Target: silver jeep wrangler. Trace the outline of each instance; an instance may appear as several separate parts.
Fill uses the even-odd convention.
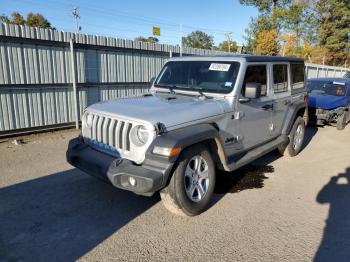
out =
[[[115,187],[133,192],[137,194],[149,196],[159,191],[164,204],[170,211],[191,216],[200,214],[207,208],[214,191],[217,168],[231,172],[277,148],[282,155],[295,156],[302,150],[307,120],[307,110],[303,60],[294,58],[242,55],[233,56],[195,57],[172,58],[166,63],[158,76],[151,83],[150,93],[142,97],[117,99],[92,105],[87,108],[82,118],[82,136],[70,141],[67,153],[67,159],[69,163],[87,173],[110,181]]]

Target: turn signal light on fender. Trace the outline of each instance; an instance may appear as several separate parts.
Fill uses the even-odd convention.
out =
[[[173,148],[161,147],[155,146],[153,150],[153,153],[156,154],[171,157],[177,156],[181,151],[181,147],[171,147]]]

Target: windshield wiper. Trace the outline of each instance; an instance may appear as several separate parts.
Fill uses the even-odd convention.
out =
[[[193,87],[193,89],[191,90],[197,91],[199,93],[199,97],[209,98],[211,97],[206,96],[203,92],[204,89],[201,87]]]
[[[189,91],[197,91],[199,93],[199,97],[208,98],[212,98],[207,96],[203,93],[204,88],[197,86],[187,86],[186,88],[184,87],[180,87],[176,85],[158,84],[153,86],[158,87],[168,88],[171,94],[175,94],[177,93],[173,90],[176,89],[181,88],[185,89]]]
[[[168,88],[170,91],[170,93],[175,94],[177,93],[173,90],[176,88],[179,88],[175,85],[170,85],[162,84],[153,85],[156,87],[161,87]]]

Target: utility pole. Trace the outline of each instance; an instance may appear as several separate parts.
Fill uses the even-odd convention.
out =
[[[75,117],[76,129],[79,129],[79,107],[78,94],[77,85],[76,72],[76,68],[74,52],[74,35],[73,37],[70,41],[71,63],[71,74],[73,90],[74,109]],[[78,11],[78,7],[74,7],[72,11],[72,14],[75,19],[76,27],[76,33],[80,33],[81,28],[79,24],[80,15],[79,15]]]
[[[74,109],[75,119],[76,129],[79,129],[79,107],[77,86],[76,71],[75,59],[74,52],[74,41],[72,38],[70,41],[70,49],[71,57],[70,55],[71,61],[71,73],[73,92],[73,97]]]
[[[181,49],[183,49],[183,45],[182,41],[183,37],[183,33],[182,30],[183,32],[182,25],[181,23],[180,26],[180,58],[182,55],[183,50]]]
[[[74,9],[73,7],[72,14],[75,19],[76,27],[76,33],[80,33],[81,27],[79,24],[79,22],[80,16],[78,12],[78,7],[75,7]]]
[[[228,32],[224,35],[226,35],[228,44],[228,51],[230,54],[230,48],[232,36],[232,32]]]

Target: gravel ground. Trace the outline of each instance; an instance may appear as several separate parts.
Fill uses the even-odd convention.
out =
[[[274,152],[229,176],[220,172],[211,209],[199,216],[191,218],[173,216],[164,208],[158,195],[149,198],[116,189],[73,168],[64,160],[68,140],[77,135],[76,131],[70,130],[23,137],[23,145],[13,145],[12,140],[0,142],[0,261],[142,261],[335,261],[350,261],[350,125],[343,132],[331,127],[307,129],[306,148],[295,158],[281,157]]]

